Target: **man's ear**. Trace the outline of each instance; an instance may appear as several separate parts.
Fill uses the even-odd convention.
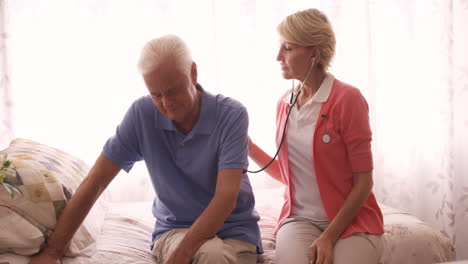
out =
[[[198,74],[197,71],[197,66],[195,62],[192,62],[191,69],[191,80],[193,85],[196,85],[197,81]]]

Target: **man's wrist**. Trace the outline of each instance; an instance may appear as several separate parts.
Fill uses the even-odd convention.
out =
[[[193,257],[195,255],[196,251],[194,251],[194,249],[195,247],[186,246],[182,246],[178,248],[178,254],[180,254],[185,257]]]
[[[177,254],[180,254],[185,258],[191,259],[206,240],[198,241],[192,241],[184,239],[179,245],[177,249],[176,250]]]
[[[53,257],[58,258],[60,259],[63,255],[63,250],[57,249],[51,246],[47,245],[46,246],[42,251],[42,253]]]

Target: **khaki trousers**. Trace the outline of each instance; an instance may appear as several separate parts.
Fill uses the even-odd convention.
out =
[[[207,241],[201,246],[192,259],[191,263],[196,264],[255,264],[257,261],[257,254],[256,245],[244,241],[233,239],[222,239],[216,236],[215,237]],[[177,247],[184,237],[188,229],[179,228],[168,231],[155,241],[152,251],[152,255],[155,256],[157,264],[164,264],[171,254]]]
[[[286,264],[290,263],[299,264],[309,264],[309,246],[316,240],[329,224],[328,222],[315,222],[307,219],[296,217],[288,218],[283,221],[277,234],[276,243],[276,264]],[[333,255],[333,264],[378,264],[383,248],[381,235],[357,233],[344,239],[340,239],[335,243]]]

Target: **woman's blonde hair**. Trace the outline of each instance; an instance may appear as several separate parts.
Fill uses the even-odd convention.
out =
[[[336,44],[335,35],[331,25],[326,15],[317,9],[313,8],[302,10],[288,16],[277,26],[277,30],[281,38],[286,41],[295,44],[303,46],[320,46],[320,57],[317,65],[327,72],[335,53],[335,46]]]

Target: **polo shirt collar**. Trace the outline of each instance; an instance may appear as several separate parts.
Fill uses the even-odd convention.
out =
[[[329,73],[326,73],[326,76],[316,93],[307,103],[306,101],[306,105],[312,102],[317,102],[322,103],[327,101],[331,92],[333,84],[333,83],[335,79],[333,75]],[[284,102],[289,104],[291,95],[292,91],[293,92],[292,89],[290,94],[289,92],[289,95],[284,97],[283,100]],[[293,95],[296,96],[296,94]]]
[[[327,73],[325,78],[322,83],[315,95],[311,98],[311,101],[320,102],[318,103],[323,103],[327,101],[331,92],[334,80],[334,76],[332,74],[328,73]]]
[[[176,128],[170,119],[163,115],[155,106],[155,113],[156,111],[155,118],[155,127],[158,128],[162,128],[160,129],[175,131],[176,129]]]
[[[194,132],[198,134],[203,134],[210,135],[214,129],[216,124],[216,113],[217,103],[216,96],[212,95],[204,90],[201,85],[197,84],[197,89],[202,91],[200,116],[194,128]]]
[[[199,119],[192,130],[194,133],[201,134],[205,134],[210,135],[215,126],[216,122],[216,97],[205,91],[201,85],[197,83],[196,85],[196,89],[202,91],[201,100],[201,106],[200,115]],[[171,120],[159,112],[156,107],[155,124],[155,128],[160,128],[165,130],[176,131],[177,129]]]

